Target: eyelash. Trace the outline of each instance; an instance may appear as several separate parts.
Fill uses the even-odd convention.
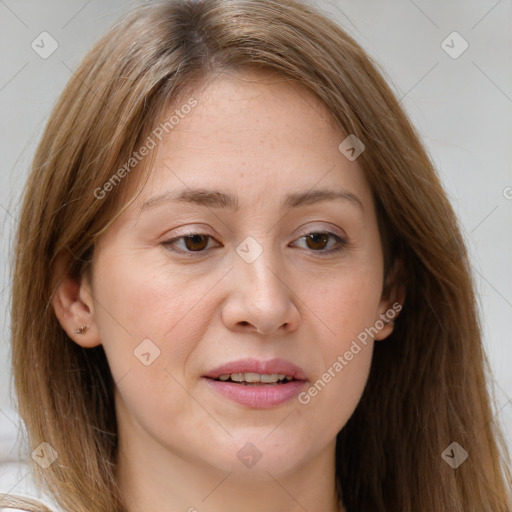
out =
[[[311,250],[311,251],[320,255],[329,255],[337,253],[350,246],[348,240],[332,232],[326,231],[310,231],[299,236],[298,240],[304,239],[311,235],[316,234],[327,235],[335,238],[338,244],[336,248],[328,250]],[[205,249],[197,251],[183,250],[176,250],[171,246],[177,241],[192,236],[197,236],[197,235],[213,239],[213,237],[205,233],[194,232],[190,232],[162,242],[162,244],[172,251],[187,255],[189,257],[194,257],[196,254],[199,255],[208,251],[210,249]]]

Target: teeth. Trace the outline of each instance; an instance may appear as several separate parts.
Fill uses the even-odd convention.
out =
[[[262,382],[269,383],[276,382],[279,380],[279,376],[278,374],[274,374],[268,375],[262,374],[260,377],[260,381]]]
[[[226,381],[230,379],[235,382],[260,383],[258,382],[267,383],[276,383],[279,381],[284,381],[288,382],[294,379],[293,377],[282,374],[261,374],[249,372],[247,373],[239,373],[225,374],[218,377],[218,379],[222,381]]]
[[[250,383],[259,382],[263,381],[262,380],[262,376],[260,374],[254,373],[245,373],[245,378],[244,380]]]

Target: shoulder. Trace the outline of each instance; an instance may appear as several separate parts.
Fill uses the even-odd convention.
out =
[[[14,508],[6,508],[0,507],[0,512],[27,512],[27,510],[26,509]]]
[[[19,461],[16,463],[6,463],[0,461],[0,512],[8,512],[24,510],[36,510],[39,506],[42,512],[61,512],[61,510],[53,501],[37,484],[32,475],[30,466],[27,462]],[[24,509],[24,505],[30,505]]]
[[[29,462],[30,452],[27,446],[24,427],[19,417],[13,410],[7,410],[3,409],[0,415],[0,512],[11,512],[25,510],[13,502],[11,498],[20,498],[29,501],[33,507],[41,506],[41,510],[47,510],[51,512],[61,512],[53,501],[35,482]]]

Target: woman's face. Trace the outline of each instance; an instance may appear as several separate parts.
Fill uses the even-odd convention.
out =
[[[114,379],[119,432],[125,448],[138,446],[148,456],[156,454],[229,471],[283,475],[325,454],[332,458],[336,437],[356,408],[367,380],[374,345],[368,329],[379,325],[378,340],[387,336],[392,328],[381,322],[392,303],[382,300],[383,258],[371,190],[357,159],[352,161],[338,147],[347,136],[336,128],[322,103],[306,90],[252,71],[243,75],[220,75],[192,97],[198,102],[192,109],[173,106],[168,115],[180,112],[157,150],[155,164],[141,194],[99,240],[95,250],[91,282],[82,281],[82,298],[88,305],[88,332],[72,337],[83,346],[103,345]],[[295,380],[275,383],[276,375],[287,375]],[[195,103],[186,96],[183,105]],[[133,186],[131,176],[123,178]]]

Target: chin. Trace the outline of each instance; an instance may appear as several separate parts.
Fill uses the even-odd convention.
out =
[[[255,431],[253,427],[249,436],[242,433],[233,434],[234,438],[229,440],[224,446],[219,442],[215,451],[207,462],[223,472],[230,472],[238,474],[242,479],[255,478],[266,480],[270,478],[269,473],[274,477],[278,475],[284,476],[290,472],[296,471],[304,461],[307,449],[298,437],[294,438],[290,435],[279,435],[271,429],[263,428],[259,431]]]

